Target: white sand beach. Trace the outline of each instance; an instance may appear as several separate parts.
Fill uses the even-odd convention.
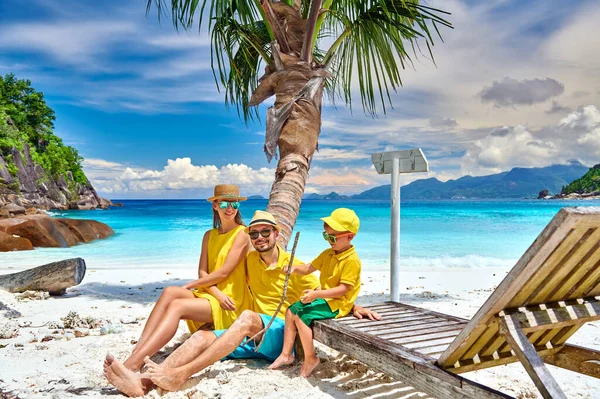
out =
[[[189,270],[165,268],[161,269],[88,269],[82,284],[69,290],[65,296],[46,299],[18,299],[16,294],[0,291],[0,333],[15,337],[0,340],[0,396],[24,398],[119,397],[117,391],[108,384],[102,375],[102,363],[107,351],[122,360],[129,354],[161,289],[168,285],[181,284],[192,277]],[[183,391],[171,393],[155,390],[145,396],[151,398],[406,398],[428,397],[403,382],[394,380],[326,347],[320,346],[322,362],[310,379],[298,378],[299,365],[280,371],[269,371],[263,361],[222,361],[195,376],[185,386]],[[409,270],[402,273],[402,302],[466,318],[473,315],[508,271],[496,268],[466,269]],[[534,398],[541,397],[521,365],[514,364],[465,374],[469,378],[518,398]],[[569,398],[600,398],[600,380],[548,366]],[[389,295],[389,272],[364,272],[359,304],[366,305],[388,300]],[[82,318],[92,317],[105,326],[112,325],[113,332],[101,336],[100,328],[78,331],[55,328],[68,313],[74,311]],[[583,327],[569,342],[600,349],[600,322]],[[160,361],[188,336],[184,323],[180,323],[178,334],[165,349],[152,359]],[[0,266],[0,274],[15,272]],[[88,332],[87,336],[75,337]]]

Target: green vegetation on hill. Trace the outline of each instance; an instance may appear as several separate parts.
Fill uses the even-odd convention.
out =
[[[590,168],[588,172],[579,179],[575,180],[562,189],[562,194],[568,195],[566,194],[576,193],[580,194],[589,193],[600,191],[600,164],[598,164]]]
[[[55,113],[45,102],[43,93],[36,91],[29,80],[17,79],[14,74],[8,74],[0,78],[0,156],[6,161],[9,172],[16,178],[17,174],[17,168],[12,159],[14,150],[22,152],[24,148],[23,144],[27,144],[30,149],[31,159],[45,170],[47,175],[53,178],[66,177],[67,171],[71,172],[75,182],[87,185],[88,181],[81,168],[82,159],[73,147],[64,145],[61,139],[53,133]]]

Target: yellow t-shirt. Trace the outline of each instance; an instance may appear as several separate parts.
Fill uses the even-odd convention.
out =
[[[360,290],[361,282],[360,278],[361,268],[361,262],[353,246],[340,254],[335,254],[334,250],[330,248],[322,252],[311,264],[316,269],[320,271],[320,277],[321,289],[325,290],[336,287],[343,283],[351,286],[350,290],[341,298],[325,298],[332,311],[340,310],[336,318],[345,316],[350,313]]]
[[[211,306],[214,328],[217,329],[227,329],[243,311],[247,309],[251,309],[252,303],[252,299],[246,283],[246,275],[243,258],[235,268],[229,277],[217,284],[217,288],[227,295],[235,302],[236,308],[233,312],[222,309],[216,298],[203,288],[192,290],[196,297],[207,299]],[[241,225],[224,234],[219,234],[218,229],[213,229],[209,231],[208,246],[208,273],[212,273],[222,267],[233,245],[235,238],[240,232],[244,230],[245,226]],[[192,334],[200,328],[204,323],[186,320],[189,329]]]
[[[277,264],[268,268],[264,261],[260,258],[260,254],[257,250],[249,253],[246,259],[246,266],[248,278],[248,282],[253,298],[253,309],[255,312],[272,316],[275,312],[280,302],[283,290],[286,274],[282,272],[282,268],[289,264],[291,255],[278,246],[279,252],[279,258]],[[303,276],[292,274],[289,281],[284,303],[280,310],[278,317],[285,318],[285,312],[290,305],[299,300],[304,290],[315,289],[319,286],[319,282],[317,278],[314,274]],[[296,265],[304,263],[295,257],[293,264]]]

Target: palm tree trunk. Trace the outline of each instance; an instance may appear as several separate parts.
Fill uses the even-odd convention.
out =
[[[309,162],[304,156],[292,153],[280,159],[277,166],[275,180],[271,189],[267,211],[275,215],[281,230],[279,237],[279,243],[284,249],[291,237],[293,228],[299,212],[307,178],[308,178]]]
[[[321,103],[323,91],[322,84],[307,98],[300,98],[293,104],[291,113],[283,126],[278,142],[280,157],[275,174],[275,180],[271,189],[267,210],[275,216],[281,229],[278,242],[285,249],[291,237],[299,212],[311,162],[314,152],[317,148],[317,144],[321,126]],[[289,85],[284,95],[283,92],[280,98],[289,99]],[[303,86],[300,82],[296,91],[301,90]],[[275,106],[283,106],[276,100]]]

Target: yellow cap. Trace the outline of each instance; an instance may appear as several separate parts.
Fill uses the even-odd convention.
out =
[[[256,224],[265,224],[273,226],[276,230],[281,231],[274,217],[271,213],[265,211],[257,210],[254,214],[252,219],[249,224],[245,229],[245,231],[248,235],[250,227]]]
[[[333,211],[330,216],[320,219],[322,220],[333,229],[340,232],[347,231],[355,234],[359,231],[360,223],[359,218],[353,210],[346,208],[338,208]]]

